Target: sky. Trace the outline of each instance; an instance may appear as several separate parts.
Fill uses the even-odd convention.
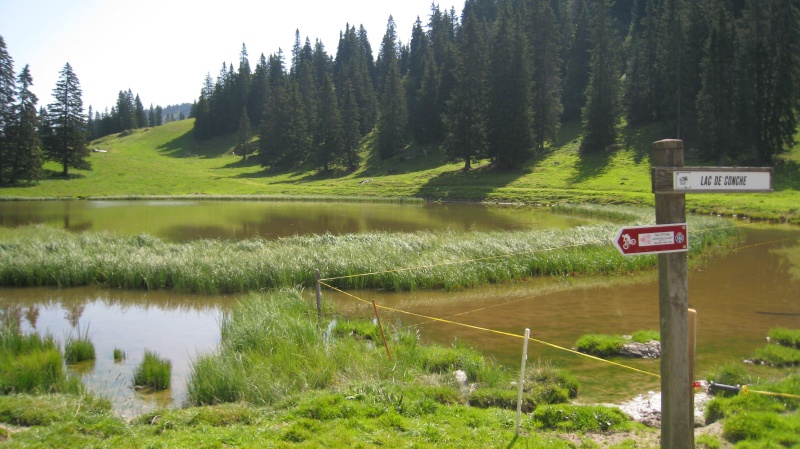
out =
[[[0,0],[0,33],[13,60],[15,75],[28,63],[33,79],[33,91],[39,99],[39,107],[53,103],[51,93],[66,63],[70,64],[81,85],[85,112],[92,106],[95,112],[113,107],[120,91],[129,89],[140,98],[145,108],[192,102],[198,98],[206,73],[215,80],[223,63],[232,63],[237,70],[242,44],[246,45],[250,66],[254,68],[261,54],[268,56],[282,48],[289,64],[296,30],[300,31],[301,41],[321,39],[329,55],[335,56],[340,33],[348,23],[357,27],[364,24],[375,58],[391,14],[396,24],[398,38],[405,43],[410,39],[412,27],[418,16],[425,26],[433,0],[308,0],[304,1],[232,0],[212,1],[186,0]],[[436,1],[442,11],[454,7],[459,14],[464,3]]]

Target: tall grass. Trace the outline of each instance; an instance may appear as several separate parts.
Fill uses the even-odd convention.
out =
[[[72,234],[65,231],[33,226],[0,234],[0,286],[79,286],[99,283],[112,287],[153,290],[168,288],[193,292],[226,293],[314,284],[314,269],[319,269],[324,278],[340,278],[330,282],[339,288],[379,288],[395,290],[432,289],[461,289],[489,283],[500,283],[542,275],[563,275],[581,273],[617,273],[653,268],[656,264],[656,256],[624,257],[609,243],[619,226],[608,224],[570,229],[504,232],[418,232],[409,234],[373,232],[363,234],[298,236],[276,240],[254,239],[236,242],[205,240],[183,243],[169,243],[147,235],[124,237],[96,233]],[[730,246],[736,232],[723,221],[696,217],[691,224],[690,255],[698,259],[708,247]],[[648,222],[644,213],[637,222]]]
[[[170,388],[171,382],[171,373],[172,363],[168,360],[149,350],[145,350],[144,357],[141,363],[139,364],[134,372],[133,383],[136,386],[149,388],[158,391]]]
[[[0,394],[19,393],[42,393],[61,392],[78,393],[83,390],[79,380],[74,378],[68,378],[64,371],[61,352],[52,336],[42,337],[35,333],[22,333],[18,326],[4,325],[0,331]]]
[[[95,360],[95,348],[89,336],[89,328],[87,327],[85,332],[82,334],[78,328],[77,336],[73,337],[71,335],[66,339],[64,352],[64,356],[66,363],[73,364],[88,360]]]
[[[387,340],[393,355],[393,361],[388,358],[371,322],[317,323],[316,311],[310,309],[297,290],[284,290],[264,295],[251,295],[221,321],[221,345],[216,352],[199,357],[193,364],[188,389],[189,401],[197,405],[245,401],[256,405],[280,404],[297,394],[310,390],[352,390],[387,396],[385,401],[402,403],[404,395],[410,397],[421,388],[444,402],[451,402],[462,394],[452,375],[455,370],[465,370],[468,381],[486,388],[510,385],[510,374],[501,366],[485,358],[473,349],[457,342],[451,346],[430,346],[421,344],[417,334],[407,329],[396,327],[387,328]]]

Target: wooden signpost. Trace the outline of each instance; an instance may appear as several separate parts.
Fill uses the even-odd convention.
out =
[[[688,240],[688,232],[679,235],[682,229],[686,231],[685,193],[723,193],[768,192],[772,190],[772,168],[684,167],[683,140],[661,140],[653,144],[652,190],[655,195],[656,227],[623,228],[612,241],[624,255],[658,253],[660,330],[662,350],[660,367],[662,400],[661,447],[672,449],[694,448],[694,415],[692,365],[690,358],[690,339],[687,252],[681,245]],[[649,244],[641,245],[639,235],[645,235]]]

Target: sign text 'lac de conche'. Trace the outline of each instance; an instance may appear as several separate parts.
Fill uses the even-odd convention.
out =
[[[653,193],[705,193],[772,192],[772,168],[757,168],[743,167],[739,168],[719,167],[652,167]]]

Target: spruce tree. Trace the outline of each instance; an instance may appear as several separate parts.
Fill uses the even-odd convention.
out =
[[[36,104],[38,100],[30,88],[33,84],[29,66],[25,65],[18,77],[18,94],[19,102],[14,108],[14,122],[10,129],[8,136],[11,143],[9,182],[13,183],[23,179],[29,182],[40,179],[42,175],[43,158],[40,139],[38,133],[38,120]]]
[[[445,145],[446,154],[451,161],[464,161],[464,170],[470,170],[472,163],[486,156],[487,146],[487,94],[488,52],[483,34],[483,28],[472,11],[465,6],[465,16],[459,34],[458,60],[455,72],[455,84],[451,99],[447,105],[447,113],[444,119],[446,132]]]
[[[4,182],[7,176],[8,167],[7,162],[11,156],[11,150],[10,143],[7,136],[7,130],[14,120],[13,115],[13,109],[15,102],[15,78],[13,66],[13,60],[7,50],[5,42],[2,36],[0,36],[0,185]]]
[[[517,167],[528,157],[532,141],[531,129],[530,90],[530,76],[526,37],[522,32],[519,25],[513,18],[510,11],[505,10],[496,23],[490,60],[492,69],[489,73],[489,100],[488,105],[487,132],[489,155],[496,167],[503,169]]]
[[[343,154],[341,143],[341,131],[342,123],[340,115],[338,102],[331,75],[326,73],[322,88],[319,93],[320,99],[320,111],[319,120],[314,138],[314,152],[315,166],[322,169],[325,172],[329,172],[331,164],[342,158]]]
[[[246,161],[249,155],[252,151],[252,142],[251,142],[253,135],[249,118],[246,107],[245,105],[240,116],[239,125],[236,142],[235,153],[242,156],[242,160]]]
[[[619,118],[620,77],[619,72],[619,57],[618,52],[620,47],[617,35],[609,14],[610,0],[602,0],[594,4],[592,14],[594,21],[592,32],[594,47],[591,54],[589,82],[586,93],[586,105],[583,112],[583,120],[584,136],[582,144],[583,149],[590,152],[603,150],[616,141],[616,128]]]
[[[382,44],[378,62],[379,73],[381,76],[379,84],[381,89],[380,110],[377,127],[378,137],[378,150],[382,159],[388,159],[395,155],[405,144],[406,137],[407,113],[406,96],[398,62],[395,25],[393,19],[390,17]]]
[[[586,90],[589,78],[589,67],[592,44],[591,36],[590,15],[588,0],[575,0],[572,12],[572,33],[569,50],[566,54],[564,82],[562,97],[563,112],[561,117],[565,121],[573,121],[581,118],[586,99]]]
[[[536,140],[536,150],[543,151],[545,140],[555,140],[560,126],[560,118],[563,111],[561,100],[561,65],[558,30],[555,16],[548,0],[533,0],[529,8],[530,24],[531,59],[533,66],[533,80],[531,90],[533,109],[533,129]]]
[[[736,37],[735,22],[727,1],[716,0],[713,4],[711,31],[706,43],[706,56],[701,65],[702,88],[697,97],[698,122],[700,149],[705,157],[720,164],[724,163],[725,157],[731,155],[738,145],[737,131],[738,125],[737,121],[738,101],[736,54]]]
[[[50,129],[50,133],[44,141],[46,158],[62,165],[62,175],[67,178],[69,168],[83,169],[87,170],[92,168],[88,160],[89,152],[86,142],[85,128],[86,122],[83,112],[82,92],[79,81],[70,64],[66,63],[52,92],[55,102],[49,105],[47,119]]]
[[[341,112],[341,122],[342,120],[341,137],[342,161],[349,170],[354,170],[358,167],[359,159],[358,151],[361,138],[360,128],[359,111],[354,91],[349,79],[345,79],[343,88],[339,89],[339,101]]]

